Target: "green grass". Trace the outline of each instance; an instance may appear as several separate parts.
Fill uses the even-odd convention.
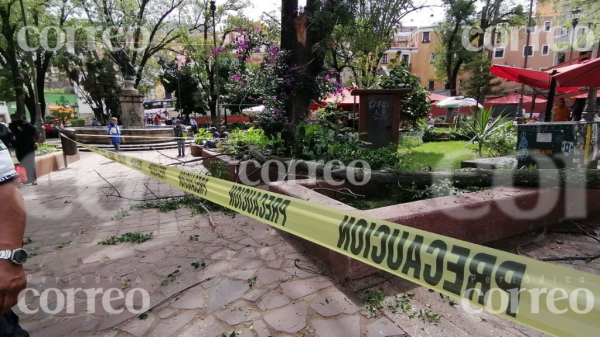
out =
[[[454,131],[454,129],[447,127],[435,127],[433,131],[440,132],[450,132]]]
[[[465,147],[466,142],[462,141],[451,141],[447,142],[435,142],[427,143],[409,150],[401,149],[400,152],[406,153],[409,160],[408,171],[421,171],[430,169],[434,171],[447,171],[456,169],[460,169],[461,162],[467,160],[477,159],[478,157],[475,151],[475,146]]]

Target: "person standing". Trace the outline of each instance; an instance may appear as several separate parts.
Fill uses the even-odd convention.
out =
[[[565,98],[561,98],[559,99],[559,103],[553,110],[553,122],[565,122],[570,120],[570,114],[571,112],[568,106],[566,106],[566,102]]]
[[[157,113],[154,117],[154,125],[160,125],[160,121],[159,116]]]
[[[91,125],[94,126],[98,126],[99,125],[97,120],[95,119],[97,118],[94,118]]]
[[[175,119],[174,122],[175,125],[173,129],[173,137],[174,137],[178,138],[176,140],[178,148],[178,157],[185,157],[185,148],[186,140],[183,138],[187,137],[187,130],[185,126],[181,125],[181,121],[179,119]]]
[[[191,118],[190,121],[191,129],[194,135],[197,133],[198,133],[198,127],[197,122],[195,118]]]
[[[4,143],[0,140],[0,215],[0,233],[0,250],[1,254],[0,261],[0,336],[13,337],[29,337],[28,333],[19,326],[19,317],[10,309],[18,303],[18,295],[26,286],[26,276],[22,265],[27,261],[27,252],[22,248],[26,219],[26,215],[23,198],[20,194],[15,182],[19,175],[15,172],[12,160]]]
[[[35,126],[28,123],[19,115],[14,114],[10,116],[12,122],[9,127],[15,138],[14,145],[16,157],[19,161],[21,166],[25,168],[27,179],[23,184],[28,184],[37,185],[36,167],[35,160],[35,152],[38,147],[37,143],[39,139],[39,134]]]
[[[121,133],[120,129],[118,125],[118,120],[115,116],[110,119],[110,123],[107,129],[107,133],[110,137],[108,139],[110,145],[113,145],[116,153],[120,152],[120,143],[124,143],[124,139],[121,137]]]

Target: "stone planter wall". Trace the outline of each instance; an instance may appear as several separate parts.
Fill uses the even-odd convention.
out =
[[[65,167],[64,157],[62,152],[53,153],[36,157],[36,173],[38,177],[40,177]],[[80,158],[79,152],[76,155],[66,156],[68,165],[79,160]]]
[[[270,191],[313,202],[362,215],[380,219],[478,244],[483,244],[507,238],[547,226],[553,225],[564,219],[577,219],[575,209],[585,208],[585,219],[600,215],[600,205],[596,201],[600,195],[600,190],[563,190],[504,187],[476,193],[425,200],[369,210],[359,210],[312,190],[318,184],[305,181],[272,183],[268,185]],[[375,273],[377,269],[363,263],[300,238],[296,238],[342,278],[355,279]],[[553,206],[545,203],[558,191],[558,200]],[[529,217],[517,213],[528,212]],[[325,186],[324,182],[319,182],[319,186]],[[351,189],[356,192],[361,190]]]

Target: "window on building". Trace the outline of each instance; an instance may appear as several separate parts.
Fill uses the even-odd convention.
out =
[[[422,35],[422,42],[425,43],[429,43],[430,41],[430,32],[423,32]]]
[[[528,46],[524,46],[523,51],[523,56],[532,56],[534,55],[533,46],[529,45]]]
[[[542,48],[542,55],[549,55],[549,46],[547,45],[543,45]]]
[[[406,64],[406,65],[410,64],[410,59],[409,55],[405,54],[404,53],[401,57],[401,62]]]
[[[495,59],[499,59],[504,58],[504,56],[505,48],[501,47],[496,47],[498,48],[494,48],[494,57]]]
[[[428,90],[435,90],[435,81],[431,80],[429,81],[428,82]]]
[[[558,27],[556,31],[556,37],[563,37],[568,35],[568,30],[563,27]]]
[[[545,23],[544,21],[544,32],[546,32],[550,31],[551,27],[551,23],[550,21],[546,21]]]
[[[536,32],[536,26],[530,26],[532,27],[528,27],[528,31],[532,34],[535,34]]]
[[[445,90],[449,90],[450,88],[450,84],[449,82],[445,82],[444,87]]]
[[[387,64],[388,62],[388,55],[386,54],[384,54],[381,59],[381,63],[383,64]]]
[[[502,34],[499,32],[497,32],[495,38],[495,43],[498,44],[502,42]]]

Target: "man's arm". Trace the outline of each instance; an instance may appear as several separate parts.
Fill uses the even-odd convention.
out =
[[[13,164],[7,150],[2,147],[0,142],[0,214],[0,250],[12,250],[21,248],[24,234],[26,220],[26,216],[23,198],[17,189],[14,180],[16,177]],[[7,260],[0,260],[0,313],[6,312],[17,303],[20,291],[24,289],[26,285],[26,277],[22,266],[18,266]]]

